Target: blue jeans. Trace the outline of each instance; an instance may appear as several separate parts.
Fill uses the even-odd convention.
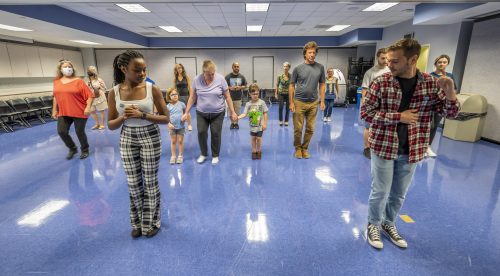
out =
[[[334,99],[325,99],[325,102],[324,117],[330,117],[332,113],[334,101]]]
[[[369,198],[369,210],[368,219],[369,223],[379,226],[383,223],[390,225],[394,225],[398,214],[404,202],[407,192],[412,180],[416,167],[416,163],[408,163],[408,155],[399,155],[396,160],[386,160],[379,157],[371,150],[371,165],[372,181],[371,192]]]

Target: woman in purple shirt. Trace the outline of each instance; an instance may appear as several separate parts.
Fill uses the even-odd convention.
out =
[[[234,110],[227,83],[222,75],[215,73],[217,67],[212,60],[205,60],[203,63],[203,74],[198,75],[193,81],[192,86],[193,93],[190,95],[185,112],[182,118],[183,121],[187,120],[188,115],[194,102],[196,103],[198,138],[201,154],[196,161],[201,164],[205,161],[208,155],[208,148],[207,144],[208,134],[208,129],[210,126],[211,139],[212,164],[219,163],[219,156],[221,143],[222,127],[225,111],[225,101],[229,107],[232,121],[237,121],[237,115]]]

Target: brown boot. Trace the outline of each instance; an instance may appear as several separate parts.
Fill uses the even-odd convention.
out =
[[[256,160],[257,158],[257,152],[252,152],[252,160]]]
[[[302,159],[303,155],[302,154],[302,150],[299,148],[297,148],[294,155],[296,157],[294,158],[301,159]]]

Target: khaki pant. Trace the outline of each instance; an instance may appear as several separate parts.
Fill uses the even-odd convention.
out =
[[[316,118],[318,107],[318,101],[310,102],[310,103],[297,100],[294,101],[295,107],[295,112],[293,113],[294,135],[294,145],[295,149],[302,149],[307,150],[314,131],[314,126]],[[303,130],[304,118],[306,123],[305,127],[305,131],[304,136],[302,132]],[[304,140],[302,142],[302,135]]]
[[[234,100],[232,101],[233,105],[233,107],[235,112],[239,117],[241,110],[242,100]],[[237,123],[237,121],[236,121],[232,123]]]

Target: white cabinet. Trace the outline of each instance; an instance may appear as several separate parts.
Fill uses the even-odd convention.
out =
[[[12,77],[12,73],[9,55],[8,52],[6,43],[0,42],[0,78]]]
[[[10,62],[12,70],[12,77],[42,77],[43,75],[40,60],[40,58],[37,47],[24,45],[14,44],[7,43],[7,47],[10,58]]]
[[[50,48],[42,47],[38,47],[43,75],[45,77],[55,77],[57,73],[57,67],[60,60],[63,59],[63,50],[61,49]]]
[[[0,42],[0,77],[55,77],[57,73],[57,68],[58,64],[61,59],[69,59],[73,64],[78,76],[85,76],[85,71],[83,67],[83,58],[80,51],[76,51],[53,48],[41,47],[17,44]]]
[[[71,61],[74,67],[77,76],[84,76],[86,72],[83,66],[83,60],[82,55],[80,51],[64,50],[63,49],[63,54],[64,58]]]
[[[25,53],[25,49],[27,46],[16,44],[7,43],[7,49],[9,54],[12,72],[12,77],[29,77],[29,73],[27,61]]]
[[[29,77],[43,77],[43,73],[41,65],[41,62],[39,54],[38,47],[31,47],[27,46],[24,50],[25,50],[25,54],[29,72]]]

